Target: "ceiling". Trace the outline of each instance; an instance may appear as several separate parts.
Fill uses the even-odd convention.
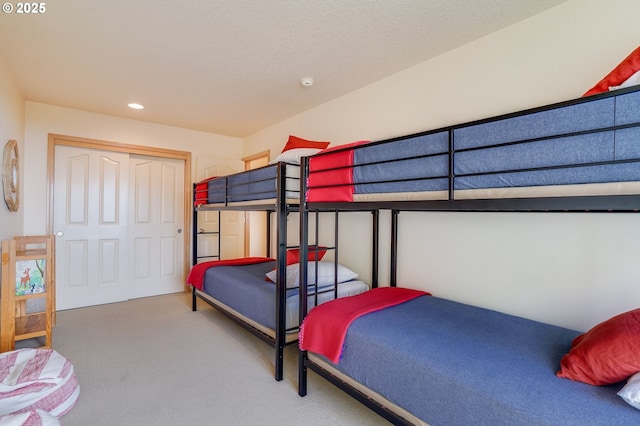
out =
[[[207,0],[184,2],[173,0],[57,0],[44,3],[46,11],[37,14],[0,13],[0,55],[5,60],[26,100],[237,137],[244,137],[271,125],[562,3],[567,0]],[[145,110],[136,111],[127,108],[129,101],[145,104]],[[300,79],[311,76],[316,82],[312,87],[302,87]]]

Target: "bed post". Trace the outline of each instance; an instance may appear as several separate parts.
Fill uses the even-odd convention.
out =
[[[452,127],[448,131],[448,139],[449,165],[448,163],[449,170],[448,197],[449,202],[454,199],[454,169],[455,171],[454,164],[454,132]]]
[[[372,213],[373,230],[372,237],[373,235],[372,248],[372,288],[378,288],[378,274],[379,252],[379,248],[378,244],[379,238],[379,210],[373,210]]]
[[[192,213],[192,231],[191,235],[192,241],[192,267],[197,264],[198,232],[198,211],[197,206],[194,206]],[[197,307],[195,289],[192,285],[192,311],[196,311]],[[195,201],[196,195],[196,189],[197,185],[195,182],[193,185],[193,197]]]
[[[196,311],[197,310],[197,306],[196,293],[195,287],[192,286],[192,292],[191,290],[192,296],[192,311]]]
[[[308,176],[308,158],[303,156],[301,166],[300,198],[299,207],[300,232],[299,241],[300,248],[299,253],[300,264],[299,279],[299,320],[301,325],[307,313],[307,293],[308,245],[308,211],[305,197],[307,189],[307,183],[305,177]],[[307,370],[306,361],[307,355],[306,351],[300,350],[298,358],[298,393],[301,397],[307,395]],[[316,231],[318,227],[318,219],[316,219]]]
[[[392,222],[391,223],[391,253],[390,257],[391,261],[390,270],[391,277],[390,278],[390,287],[397,287],[397,261],[398,249],[397,245],[398,233],[398,220],[399,210],[392,210],[391,215]]]
[[[191,232],[192,238],[192,266],[197,263],[197,247],[198,225],[198,211],[197,206],[194,206],[192,213],[192,234]],[[196,193],[196,185],[194,182],[193,187],[193,196],[195,201]]]
[[[286,295],[286,267],[287,233],[287,215],[286,192],[286,163],[278,163],[277,178],[277,202],[276,207],[277,223],[277,264],[276,315],[275,357],[275,377],[276,381],[281,381],[283,377],[283,369],[286,326],[286,305],[285,301]]]
[[[319,210],[315,210],[314,218],[315,222],[314,233],[314,244],[317,246],[320,240],[319,237],[319,232],[320,214]],[[318,301],[319,293],[314,287],[313,296],[314,294],[313,302],[313,306],[317,306],[319,304]],[[309,231],[308,227],[309,221],[307,215],[307,232],[306,247],[310,246],[309,245],[308,236],[308,231]],[[317,268],[317,262],[314,263],[314,268]],[[308,262],[306,267],[305,271],[308,271]],[[308,260],[308,250],[306,259]],[[307,211],[308,213],[308,209],[304,209]],[[304,287],[307,288],[308,293],[308,287]],[[316,258],[314,255],[314,259]],[[307,275],[304,276],[307,277]]]
[[[266,249],[265,254],[266,252],[266,257],[271,257],[271,218],[272,212],[267,210],[266,215]]]
[[[334,299],[338,299],[338,275],[339,253],[339,245],[338,243],[339,239],[339,211],[335,208],[334,215],[334,282]],[[316,294],[317,292],[317,286],[316,284]],[[317,222],[316,225],[317,228]]]

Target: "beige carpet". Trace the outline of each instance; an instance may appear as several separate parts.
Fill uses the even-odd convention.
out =
[[[313,373],[309,374],[308,396],[302,398],[297,395],[297,349],[290,345],[285,352],[284,381],[276,382],[273,378],[274,349],[199,300],[197,313],[190,310],[190,294],[180,293],[93,307],[58,312],[57,323],[53,333],[53,347],[73,362],[81,389],[78,404],[61,420],[65,426],[170,425],[384,425],[388,423],[354,400]]]

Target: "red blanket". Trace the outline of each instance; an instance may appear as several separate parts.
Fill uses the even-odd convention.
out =
[[[196,207],[200,205],[208,203],[208,182],[217,177],[211,177],[197,183],[196,182],[194,197],[194,206]]]
[[[353,181],[353,149],[349,149],[367,142],[365,141],[360,141],[338,146],[324,150],[323,153],[335,150],[338,152],[325,155],[314,156],[310,158],[309,166],[310,172],[307,183],[309,187],[306,197],[308,202],[337,201],[342,201],[349,202],[353,201],[353,194],[354,190]],[[332,185],[327,187],[324,185]]]
[[[187,279],[187,283],[200,290],[202,290],[203,283],[206,270],[211,267],[222,266],[232,266],[253,264],[266,262],[275,260],[275,259],[263,257],[248,257],[246,258],[239,258],[233,259],[212,261],[204,262],[194,265],[188,275]]]
[[[388,287],[374,289],[358,295],[341,298],[318,306],[311,310],[304,320],[299,333],[299,346],[301,350],[306,350],[321,354],[325,356],[334,363],[338,363],[340,358],[344,341],[349,325],[356,319],[362,315],[400,304],[420,296],[431,294],[427,292],[403,288]]]

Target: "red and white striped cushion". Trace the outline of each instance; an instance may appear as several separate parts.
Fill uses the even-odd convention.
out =
[[[36,412],[41,410],[54,417],[59,418],[68,412],[75,404],[79,395],[79,384],[72,365],[70,361],[52,349],[22,349],[0,354],[0,416],[14,415],[20,413]],[[40,422],[32,424],[49,424]]]
[[[57,418],[42,410],[31,411],[8,415],[0,417],[0,426],[60,426],[61,424]]]

